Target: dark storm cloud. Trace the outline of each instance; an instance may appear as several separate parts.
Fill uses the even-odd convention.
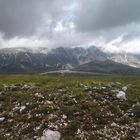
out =
[[[33,32],[35,27],[39,24],[40,17],[40,7],[38,5],[38,3],[34,3],[34,0],[0,0],[0,31],[4,33],[7,36],[20,35],[29,34]],[[39,10],[37,10],[38,8],[39,8]]]
[[[75,21],[76,26],[79,31],[87,32],[91,32],[101,30],[105,30],[109,28],[113,28],[118,26],[122,26],[133,23],[136,23],[140,21],[140,0],[82,0],[81,8],[80,9],[77,13]]]
[[[78,1],[70,0],[72,1],[66,0],[0,0],[0,32],[4,33],[6,37],[22,36],[33,35],[35,34],[37,30],[43,26],[47,26],[48,27],[44,27],[51,33],[53,29],[59,20],[59,16],[60,17],[66,13],[64,9],[69,5],[75,2],[76,2],[79,7],[79,9],[74,14],[75,20],[70,22],[72,22],[76,26],[77,32],[97,32],[100,30],[105,30],[108,28],[114,28],[119,26],[123,26],[127,24],[133,23],[137,23],[140,19],[140,0],[76,0]],[[51,24],[43,24],[45,18],[45,22],[49,22]]]
[[[44,19],[49,21],[51,19],[55,20],[55,19],[61,12],[61,6],[59,9],[59,3],[55,0],[0,0],[0,32],[4,33],[6,37],[21,36],[31,35],[36,31],[38,27],[42,25],[44,21]],[[62,5],[64,3],[60,2],[63,0],[59,0],[60,4]]]

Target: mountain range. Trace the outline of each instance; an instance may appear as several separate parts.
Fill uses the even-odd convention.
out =
[[[100,49],[95,46],[90,46],[92,47],[85,48],[81,47],[71,48],[65,47],[61,47],[50,49],[46,47],[30,48],[22,47],[24,48],[1,48],[0,51],[0,73],[41,73],[50,71],[63,70],[79,71],[90,72],[96,72],[112,74],[140,74],[140,55],[136,55],[128,53],[123,52],[121,53],[112,53],[106,52],[101,49]]]

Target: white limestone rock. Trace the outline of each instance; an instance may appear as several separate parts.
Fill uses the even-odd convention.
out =
[[[35,93],[35,96],[38,98],[43,98],[44,100],[44,96],[40,93]]]
[[[119,127],[119,125],[114,122],[111,124],[111,127]]]
[[[61,134],[57,131],[53,131],[49,129],[47,130],[45,130],[43,134],[43,135],[40,140],[60,140],[61,136]]]
[[[63,114],[62,117],[62,119],[67,119],[67,116]]]
[[[116,96],[119,100],[124,101],[122,100],[126,100],[126,93],[123,91],[119,91],[119,92]]]
[[[21,112],[26,109],[26,106],[21,106],[19,111]]]
[[[1,117],[0,120],[0,122],[3,122],[5,119],[5,117]]]

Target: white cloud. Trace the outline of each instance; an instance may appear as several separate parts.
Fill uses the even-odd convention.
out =
[[[125,51],[135,53],[140,53],[140,40],[139,42],[140,34],[140,18],[139,9],[140,0],[131,1],[133,0],[118,0],[114,2],[113,0],[69,0],[50,0],[29,0],[31,1],[25,0],[22,3],[17,0],[0,0],[0,31],[3,35],[0,36],[0,47],[45,47],[49,47],[49,48],[61,46],[83,46],[87,47],[93,45],[105,48],[106,51],[115,52]]]
[[[58,22],[55,28],[54,27],[54,31],[59,32],[66,30],[65,29],[65,28],[62,23],[63,22]]]
[[[131,53],[140,54],[140,38],[139,38],[132,40],[127,43],[125,43],[122,45],[122,49],[127,52]]]
[[[21,38],[15,37],[11,39],[6,39],[2,37],[4,36],[0,36],[0,46],[1,46],[0,48],[7,48],[22,47],[45,47],[50,46],[48,47],[53,47],[55,46],[53,41],[47,40],[39,39],[35,37]]]

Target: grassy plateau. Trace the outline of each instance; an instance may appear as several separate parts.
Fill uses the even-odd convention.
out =
[[[29,75],[0,75],[0,140],[70,140],[140,140],[140,76],[51,76]],[[126,99],[121,99],[117,98],[117,94],[121,91],[126,94]],[[53,134],[53,136],[50,135],[49,132]]]

